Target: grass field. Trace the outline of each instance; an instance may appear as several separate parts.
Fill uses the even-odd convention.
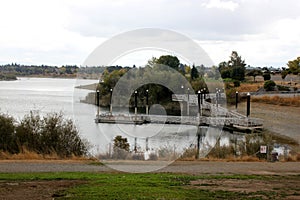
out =
[[[38,184],[42,184],[49,183],[48,188],[63,181],[74,182],[74,184],[64,185],[66,186],[49,194],[51,198],[60,199],[272,199],[281,199],[289,197],[300,197],[300,175],[285,176],[253,175],[205,175],[197,176],[180,174],[160,173],[138,174],[116,173],[105,173],[61,172],[59,173],[4,173],[0,174],[0,182],[1,186],[0,193],[0,198],[9,193],[14,193],[13,186],[16,185],[20,186],[24,183],[33,182],[37,184],[35,187],[31,186],[27,189],[33,192],[39,187]],[[21,191],[20,199],[29,199],[33,197],[19,188],[19,192]],[[40,196],[38,189],[36,191]]]

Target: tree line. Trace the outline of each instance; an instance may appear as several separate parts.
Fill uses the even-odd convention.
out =
[[[76,77],[79,73],[81,76],[81,78],[93,78],[98,77],[94,75],[98,75],[102,73],[107,68],[112,71],[118,68],[115,66],[104,67],[104,66],[79,67],[76,65],[63,65],[59,67],[58,66],[42,65],[23,65],[15,63],[11,63],[11,64],[0,65],[0,80],[16,80],[17,75],[18,76],[36,76],[59,77]]]

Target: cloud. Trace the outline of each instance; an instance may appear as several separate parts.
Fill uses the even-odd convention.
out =
[[[119,33],[139,28],[154,28],[169,29],[186,35],[191,38],[200,42],[218,62],[228,57],[231,51],[235,50],[243,52],[242,56],[249,60],[249,64],[256,65],[268,64],[273,65],[283,65],[289,59],[293,59],[299,51],[300,44],[299,37],[299,19],[300,1],[296,0],[205,0],[201,1],[195,0],[155,0],[151,1],[137,0],[116,0],[112,1],[98,0],[75,1],[63,0],[42,1],[34,0],[23,1],[19,0],[5,0],[1,2],[0,13],[0,41],[1,63],[14,62],[30,62],[38,64],[48,61],[57,64],[69,62],[82,63],[89,53],[103,41]]]
[[[228,1],[214,0],[209,0],[211,1],[202,4],[204,7],[209,8],[215,8],[228,10],[233,11],[240,5],[237,3],[232,1]]]

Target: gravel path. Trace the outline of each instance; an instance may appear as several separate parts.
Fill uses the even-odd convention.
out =
[[[168,166],[157,171],[158,172],[172,172],[176,173],[199,174],[277,174],[281,175],[292,174],[300,174],[300,162],[277,162],[273,163],[269,162],[222,162],[216,161],[212,162],[202,161],[177,161]],[[50,162],[46,162],[40,161],[41,162],[23,161],[0,161],[0,173],[11,172],[111,172],[116,171],[104,165],[97,165],[89,163],[83,162],[66,162],[68,163],[54,161]],[[150,164],[146,160],[145,162],[141,162],[137,165],[136,163],[132,162],[127,162],[118,165],[124,165],[121,167],[131,168],[133,169],[138,167],[139,168],[145,167]]]

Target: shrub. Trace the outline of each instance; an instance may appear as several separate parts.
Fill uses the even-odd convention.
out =
[[[210,151],[207,156],[207,157],[212,158],[224,159],[229,158],[236,153],[235,152],[233,145],[228,145],[230,146],[225,145],[221,146],[217,144],[210,150]]]
[[[238,80],[234,80],[233,83],[234,83],[234,87],[239,87],[240,85],[240,81]]]
[[[237,89],[234,88],[226,90],[226,97],[227,103],[231,104],[235,104],[236,98],[236,90]],[[239,99],[238,99],[240,103],[240,101],[241,95],[239,95]]]
[[[265,159],[267,158],[267,154],[261,154],[259,151],[261,145],[265,145],[270,144],[268,152],[272,152],[273,149],[272,146],[273,143],[271,135],[265,133],[263,134],[249,134],[245,136],[245,145],[242,152],[243,155],[253,156],[255,155],[260,159]]]
[[[153,153],[152,152],[149,156],[149,160],[154,160],[152,161],[157,160],[158,160],[158,158],[157,154]]]
[[[132,159],[135,160],[144,160],[144,156],[143,153],[135,153],[132,155]]]
[[[130,146],[127,140],[127,138],[123,138],[123,137],[119,135],[114,138],[113,155],[111,156],[115,159],[126,159],[126,158],[129,154],[129,148]]]
[[[270,72],[265,72],[263,75],[264,81],[270,80],[271,79],[271,75]]]
[[[14,125],[12,117],[6,117],[6,120],[2,120],[4,115],[0,115],[0,131],[1,137],[0,146],[0,150],[6,151],[10,153],[16,153],[23,152],[24,150],[44,155],[55,154],[61,157],[81,156],[86,155],[89,145],[80,138],[79,133],[72,120],[64,119],[62,114],[55,113],[42,117],[38,113],[30,112],[30,114],[25,116],[19,124]]]
[[[168,146],[167,145],[162,147],[158,150],[158,155],[160,159],[171,160],[171,159],[175,159],[177,157],[177,153],[175,152],[174,147]]]
[[[180,158],[183,159],[194,159],[196,158],[197,150],[196,148],[192,147],[190,148],[185,148],[183,153]]]
[[[271,80],[266,80],[268,81],[265,81],[264,85],[264,89],[267,91],[273,91],[275,86],[276,86],[275,82]]]
[[[15,136],[14,132],[15,128],[14,124],[14,120],[13,118],[9,116],[4,114],[0,114],[0,151],[5,151],[11,153],[17,153],[18,151],[17,146],[15,140]]]
[[[281,91],[290,91],[289,87],[280,85],[277,85],[278,90]]]

